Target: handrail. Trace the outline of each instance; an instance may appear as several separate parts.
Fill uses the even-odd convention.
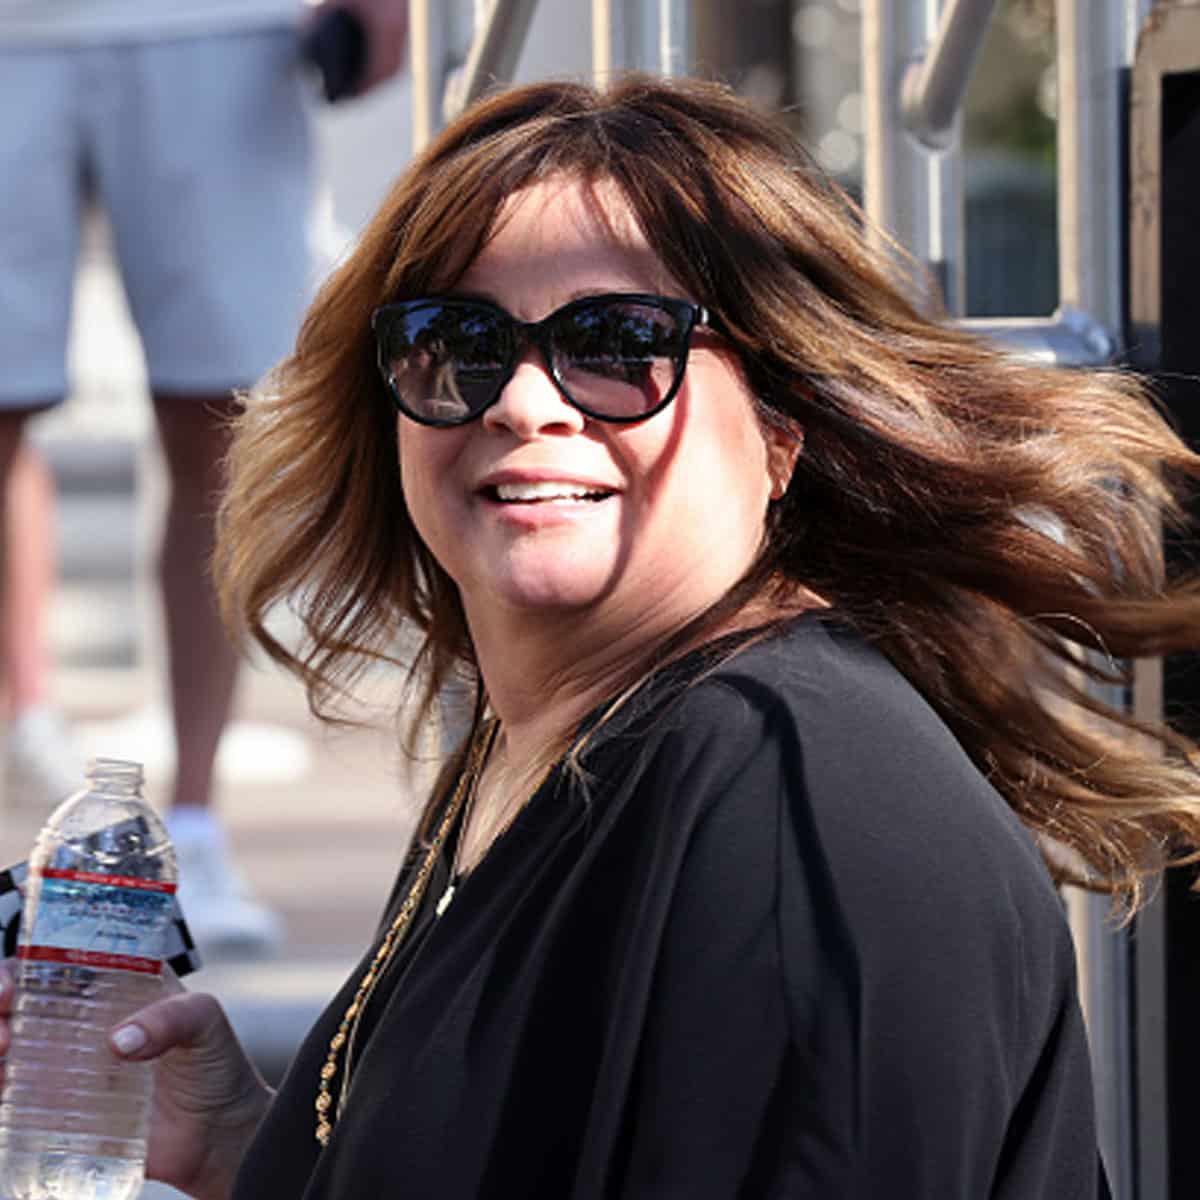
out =
[[[862,72],[865,124],[864,155],[864,199],[871,227],[887,231],[924,264],[928,278],[940,284],[942,306],[951,314],[963,313],[965,296],[964,193],[957,121],[952,122],[949,143],[936,154],[908,133],[901,108],[899,64],[919,60],[936,35],[936,13],[928,4],[893,0],[862,0]]]
[[[955,124],[962,107],[973,68],[983,44],[997,0],[950,0],[941,12],[934,41],[922,57],[908,66],[901,81],[900,104],[905,128],[924,146],[933,150],[944,150],[952,144]]]
[[[614,7],[614,0],[591,0],[592,65],[593,80],[601,86],[611,78],[620,58],[615,51],[621,35],[621,12]]]
[[[1111,362],[1117,351],[1117,336],[1088,313],[1064,305],[1053,316],[1022,318],[966,318],[956,322],[960,328],[987,339],[1025,361],[1042,365],[1070,367],[1102,366]]]
[[[413,119],[415,149],[422,147],[440,125],[454,118],[492,86],[513,80],[537,5],[537,0],[475,0],[476,24],[464,66],[440,84],[435,61],[444,54],[448,0],[410,0],[411,58],[414,90]],[[646,5],[638,0],[591,0],[594,76],[599,82],[609,79],[615,71],[634,68],[672,75],[688,69],[691,25],[688,0],[654,0]]]
[[[680,0],[658,0],[658,15],[659,70],[662,75],[669,77],[687,72],[689,65],[689,29],[688,6]]]
[[[690,64],[690,0],[591,0],[593,63],[593,80],[602,85],[610,81],[617,71],[632,69],[652,71],[666,77],[686,72]]]
[[[922,5],[897,4],[892,0],[864,0],[864,90],[869,114],[864,195],[870,219],[905,244],[941,284],[944,304],[951,313],[961,313],[965,289],[963,189],[958,112],[996,0],[946,0],[940,14]],[[1124,5],[1100,6],[1096,12],[1086,0],[1059,0],[1060,70],[1059,165],[1059,312],[1052,317],[968,323],[1018,353],[1040,362],[1080,366],[1109,362],[1120,344],[1120,189],[1116,173],[1118,144],[1098,132],[1118,128],[1116,70],[1126,53],[1122,40],[1133,18]],[[897,80],[895,64],[908,58],[911,63]]]
[[[460,73],[447,84],[443,105],[444,116],[447,121],[452,120],[496,83],[510,81],[513,77],[538,0],[492,0],[483,20],[476,30],[466,61]]]
[[[434,9],[439,0],[408,0],[409,26],[409,60],[411,81],[413,150],[418,152],[430,141],[441,123],[444,89],[442,21]]]

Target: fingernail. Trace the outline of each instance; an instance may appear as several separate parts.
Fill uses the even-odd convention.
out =
[[[144,1047],[147,1041],[146,1034],[142,1028],[134,1024],[119,1027],[112,1035],[112,1043],[115,1049],[122,1055],[131,1055]]]

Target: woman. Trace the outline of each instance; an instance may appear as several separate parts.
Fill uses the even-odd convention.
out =
[[[200,1197],[831,1197],[1094,1198],[1101,1188],[1072,948],[1051,875],[1137,902],[1149,874],[1196,843],[1198,798],[1192,746],[1167,730],[1140,730],[1090,698],[1082,680],[1120,675],[1114,659],[1193,647],[1200,621],[1198,588],[1164,582],[1157,544],[1159,518],[1179,512],[1170,486],[1200,468],[1130,377],[1022,367],[917,312],[862,237],[855,212],[774,125],[711,84],[631,78],[603,92],[556,82],[507,91],[470,110],[415,162],[309,313],[293,354],[247,406],[236,436],[217,569],[228,617],[302,677],[320,708],[414,623],[422,633],[420,714],[433,715],[441,688],[465,673],[480,696],[470,735],[435,787],[374,946],[316,1026],[270,1104],[211,998],[178,996],[143,1011],[113,1035],[117,1051],[161,1062],[151,1171]],[[289,596],[303,614],[308,641],[293,653],[264,627],[268,606]]]

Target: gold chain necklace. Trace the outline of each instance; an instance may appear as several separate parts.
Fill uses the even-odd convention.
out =
[[[486,750],[481,760],[479,772],[472,781],[464,801],[463,812],[451,865],[449,883],[438,901],[435,910],[438,917],[443,916],[457,893],[458,886],[467,872],[464,867],[464,848],[478,801],[480,779],[483,764],[487,762],[494,746],[499,725],[498,720],[493,726]],[[517,802],[509,800],[498,819],[494,818],[491,826],[485,826],[483,838],[485,847],[489,847],[508,830],[530,797],[538,791],[548,776],[551,768],[546,768],[527,795],[523,793]],[[482,857],[490,851],[485,848]]]
[[[332,1039],[321,1071],[315,1106],[317,1118],[315,1138],[323,1147],[328,1144],[334,1121],[340,1116],[348,1090],[353,1042],[363,1012],[383,971],[400,945],[425,892],[439,855],[465,799],[473,792],[484,761],[493,742],[498,723],[492,720],[473,740],[463,771],[418,871],[400,908],[385,934]],[[342,1081],[336,1106],[329,1086],[338,1069],[338,1060],[343,1047],[347,1047]]]

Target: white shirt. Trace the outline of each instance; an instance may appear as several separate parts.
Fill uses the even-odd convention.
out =
[[[302,0],[0,0],[0,44],[94,45],[133,40],[152,40],[186,36],[226,33],[252,29],[288,27],[299,20],[303,7]]]

